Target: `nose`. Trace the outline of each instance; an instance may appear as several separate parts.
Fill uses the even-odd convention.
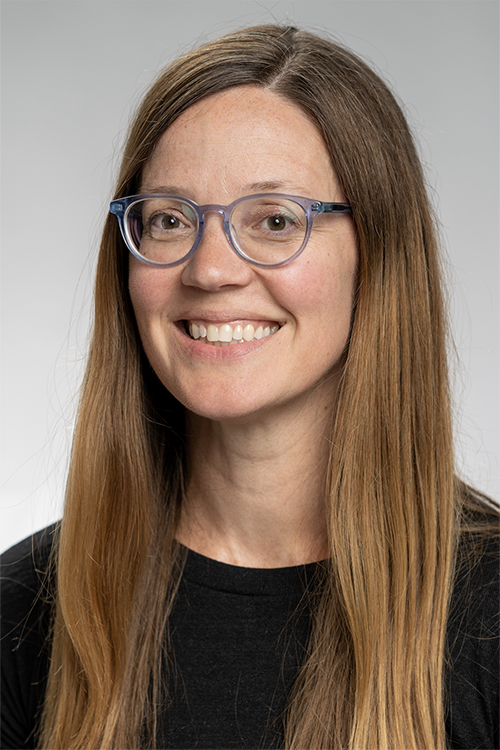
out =
[[[220,213],[213,212],[205,216],[205,225],[201,240],[194,254],[189,260],[183,270],[181,277],[183,283],[187,286],[199,287],[208,291],[216,291],[224,287],[233,286],[247,286],[252,279],[254,271],[250,264],[239,257],[232,248],[226,236],[223,225],[223,218]]]

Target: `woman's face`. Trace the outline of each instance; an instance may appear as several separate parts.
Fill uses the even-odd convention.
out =
[[[220,214],[208,213],[203,239],[194,256],[181,265],[164,269],[151,267],[130,256],[129,288],[140,333],[147,356],[162,383],[188,410],[211,419],[246,421],[275,414],[285,407],[333,408],[341,359],[349,334],[356,278],[357,242],[351,218],[347,215],[320,217],[302,254],[288,266],[266,269],[255,267],[238,257],[227,242]],[[243,196],[265,192],[286,193],[324,201],[344,200],[322,138],[316,127],[299,108],[287,100],[259,87],[235,87],[193,105],[161,136],[142,176],[140,192],[167,192],[191,199],[200,204],[216,203],[226,205]],[[230,326],[234,334],[250,325],[269,335],[220,347],[189,334],[191,323],[201,326]]]

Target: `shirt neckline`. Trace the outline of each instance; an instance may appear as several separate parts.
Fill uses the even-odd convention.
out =
[[[301,594],[312,583],[319,565],[315,562],[296,566],[273,568],[251,568],[233,565],[209,558],[188,548],[184,547],[186,554],[186,560],[182,579],[188,584],[193,584],[214,590],[230,593],[257,596],[283,596],[288,597],[292,594]]]

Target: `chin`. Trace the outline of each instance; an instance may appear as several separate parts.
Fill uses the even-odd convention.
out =
[[[198,400],[183,400],[186,409],[194,415],[211,421],[238,424],[249,424],[255,420],[261,420],[264,416],[273,407],[270,405],[266,405],[251,403],[242,403],[241,399],[231,398],[222,398],[216,402],[209,403],[205,400],[202,402]]]

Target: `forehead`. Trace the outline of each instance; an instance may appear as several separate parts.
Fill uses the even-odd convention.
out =
[[[194,179],[201,188],[203,183],[225,182],[228,192],[237,191],[242,184],[264,183],[308,187],[311,182],[323,184],[328,191],[334,187],[335,179],[328,152],[319,129],[297,105],[268,90],[253,85],[231,89],[211,96],[192,105],[163,133],[143,171],[142,190],[186,183]],[[314,195],[319,199],[332,200],[330,196]]]

